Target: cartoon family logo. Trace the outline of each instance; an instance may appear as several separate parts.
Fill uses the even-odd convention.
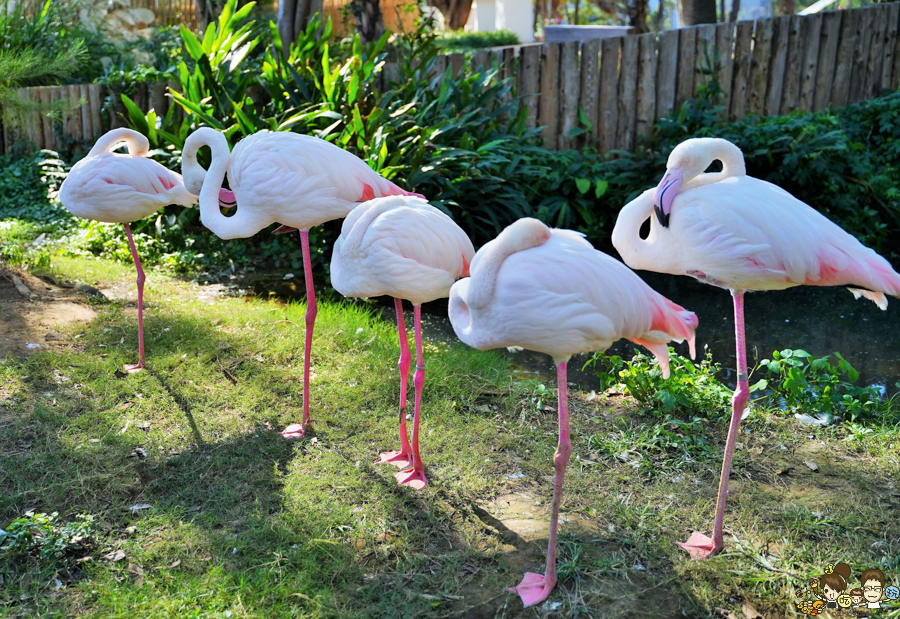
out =
[[[886,583],[885,573],[878,569],[867,569],[859,575],[860,586],[850,588],[851,568],[846,563],[828,564],[822,575],[809,579],[809,586],[814,598],[796,604],[798,611],[808,615],[817,615],[829,610],[840,612],[847,611],[865,611],[881,608],[882,599],[893,601],[900,598],[900,588]]]

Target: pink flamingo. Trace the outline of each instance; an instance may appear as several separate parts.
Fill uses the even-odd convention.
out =
[[[399,196],[372,200],[357,206],[343,222],[341,235],[335,244],[331,265],[331,280],[334,288],[347,297],[371,297],[389,295],[394,297],[401,354],[398,364],[401,382],[399,415],[400,451],[380,453],[380,463],[389,462],[401,468],[412,467],[394,474],[399,482],[421,490],[427,483],[419,450],[419,423],[422,391],[424,387],[425,371],[421,337],[420,304],[448,296],[451,286],[456,280],[469,274],[469,266],[474,254],[472,243],[460,227],[448,216],[421,198]],[[408,373],[411,359],[402,309],[403,298],[413,303],[417,363],[414,377],[415,399],[412,445],[408,441],[406,425],[406,397]]]
[[[186,186],[198,193],[202,223],[222,239],[247,238],[275,222],[283,224],[273,232],[279,234],[300,230],[307,299],[303,391],[303,416],[301,424],[290,424],[282,433],[286,438],[303,437],[310,427],[309,398],[309,379],[312,338],[317,309],[311,271],[308,229],[328,221],[345,217],[359,202],[389,195],[412,195],[377,174],[364,162],[350,153],[321,139],[295,133],[260,131],[240,141],[231,153],[224,134],[211,128],[199,128],[187,138],[182,155],[182,165]],[[208,172],[197,162],[197,151],[204,146],[211,148],[212,161]],[[238,206],[233,216],[222,215],[219,202]],[[221,189],[227,172],[231,191]]]
[[[103,222],[123,223],[137,272],[138,341],[139,359],[137,365],[126,365],[125,370],[132,373],[143,369],[145,361],[143,330],[143,294],[145,275],[133,239],[129,222],[144,218],[170,204],[193,205],[198,199],[185,188],[181,175],[148,158],[149,142],[145,136],[130,129],[122,128],[111,131],[100,137],[86,157],[74,165],[61,186],[59,195],[61,203],[76,216]],[[124,143],[128,147],[129,155],[110,152]]]
[[[723,550],[723,522],[728,480],[738,428],[749,394],[745,339],[743,295],[745,291],[778,290],[800,285],[832,286],[847,285],[856,297],[864,296],[886,310],[886,294],[900,297],[900,278],[887,261],[809,206],[773,184],[747,176],[742,151],[731,142],[716,138],[693,138],[678,145],[669,156],[666,173],[656,189],[645,192],[621,210],[612,235],[612,242],[629,267],[692,277],[709,284],[730,290],[734,301],[738,382],[733,398],[733,408],[720,481],[712,539],[696,531],[681,546],[695,559],[711,556]],[[703,173],[715,159],[723,163],[722,172]],[[650,231],[645,241],[640,238],[640,226],[650,218]]]
[[[521,219],[508,227],[495,239],[480,249],[472,261],[472,277],[458,281],[450,290],[449,316],[455,332],[462,341],[475,348],[522,347],[551,355],[557,367],[559,410],[559,443],[554,457],[555,479],[548,551],[545,574],[526,573],[519,585],[509,592],[518,592],[525,606],[535,605],[547,598],[556,583],[555,553],[558,518],[565,472],[571,451],[567,398],[567,361],[573,354],[606,349],[617,339],[626,338],[649,349],[658,360],[664,377],[669,375],[667,342],[688,340],[693,357],[696,316],[658,294],[622,263],[595,249],[578,233],[567,230],[551,229],[535,219]]]

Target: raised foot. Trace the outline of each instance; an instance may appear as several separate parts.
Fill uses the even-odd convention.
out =
[[[678,546],[690,553],[692,560],[697,560],[704,559],[719,553],[724,548],[723,544],[717,547],[711,538],[699,532],[695,531],[686,542],[676,542]]]
[[[128,373],[135,373],[140,371],[144,369],[143,363],[139,363],[135,365],[128,364],[123,366],[124,371]]]
[[[379,455],[379,460],[374,463],[379,464],[389,463],[399,468],[405,468],[410,466],[412,459],[411,454],[401,451],[394,451],[390,452],[384,452]]]
[[[401,471],[394,474],[400,485],[407,485],[417,490],[423,489],[428,484],[423,470],[409,469],[410,470]]]
[[[533,606],[545,600],[550,594],[555,586],[556,582],[555,578],[551,581],[541,574],[527,572],[524,576],[522,580],[516,587],[507,589],[508,592],[518,594],[522,600],[525,607]]]
[[[309,428],[304,426],[303,424],[290,424],[280,433],[288,439],[300,438],[304,437]]]

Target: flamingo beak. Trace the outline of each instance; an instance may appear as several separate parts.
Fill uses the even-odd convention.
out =
[[[220,208],[226,209],[230,209],[236,207],[236,199],[233,192],[229,190],[225,189],[220,189],[219,196],[219,204]]]
[[[683,182],[683,172],[681,168],[666,171],[667,172],[658,185],[654,197],[654,207],[659,223],[664,227],[668,227],[672,204],[680,186]]]

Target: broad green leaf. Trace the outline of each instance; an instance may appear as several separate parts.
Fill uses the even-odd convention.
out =
[[[576,186],[578,190],[581,194],[585,194],[590,190],[591,184],[590,180],[586,178],[576,178],[575,180]]]

